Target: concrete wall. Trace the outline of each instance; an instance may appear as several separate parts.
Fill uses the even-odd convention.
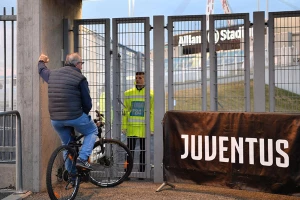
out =
[[[17,22],[18,26],[17,41],[17,62],[18,68],[17,73],[18,79],[17,84],[18,90],[17,94],[18,100],[17,108],[21,115],[22,123],[22,141],[23,165],[22,169],[23,177],[23,189],[38,192],[46,190],[46,186],[45,181],[47,164],[51,154],[56,147],[60,144],[60,140],[52,128],[50,121],[48,110],[48,103],[47,84],[40,79],[37,68],[38,59],[41,52],[48,55],[50,59],[49,68],[54,69],[62,66],[61,57],[61,49],[63,49],[63,18],[76,19],[81,18],[82,0],[18,0],[18,5]]]

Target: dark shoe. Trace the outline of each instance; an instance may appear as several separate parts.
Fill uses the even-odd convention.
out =
[[[138,178],[138,180],[144,180],[144,178]]]
[[[76,161],[76,167],[81,168],[87,170],[92,170],[91,165],[86,161],[81,160],[79,157],[78,157]]]

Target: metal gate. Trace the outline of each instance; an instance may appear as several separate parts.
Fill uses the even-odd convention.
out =
[[[299,85],[300,76],[300,11],[289,11],[287,12],[273,12],[269,13],[269,19],[268,23],[269,27],[269,73],[265,73],[270,77],[266,80],[269,81],[269,100],[270,112],[295,112],[299,113],[300,109],[300,83]]]
[[[150,178],[150,142],[151,116],[154,117],[153,113],[151,113],[151,107],[153,107],[153,99],[150,90],[152,88],[150,80],[150,32],[151,28],[149,22],[149,18],[115,18],[113,21],[113,38],[113,74],[114,78],[113,87],[113,114],[114,118],[113,129],[116,133],[122,133],[123,142],[127,143],[131,150],[134,156],[134,166],[131,175],[132,177],[145,178]],[[136,72],[143,72],[145,79],[145,92],[130,94],[133,96],[127,96],[123,93],[131,91],[135,87],[135,80]],[[134,123],[138,126],[143,128],[139,129],[137,134],[136,129],[132,130],[129,129],[130,123]],[[145,129],[145,135],[138,139],[131,135],[134,131],[137,135],[143,135],[144,129]],[[132,114],[135,106],[136,104],[136,109],[141,111],[139,115]],[[126,116],[139,116],[135,121],[131,121]],[[131,98],[135,98],[130,103],[126,103]]]
[[[88,81],[90,90],[90,94],[92,101],[93,106],[91,111],[93,111],[97,110],[105,115],[106,131],[109,131],[107,127],[111,127],[111,89],[111,66],[110,61],[111,53],[110,48],[111,44],[110,37],[110,19],[92,19],[88,20],[87,19],[83,20],[74,20],[74,52],[79,52],[84,62],[84,66],[82,72]],[[96,116],[94,112],[91,112],[92,117],[94,120]]]
[[[168,110],[193,110],[230,111],[250,111],[250,64],[249,60],[250,56],[249,45],[249,14],[227,14],[225,15],[210,15],[209,20],[209,24],[206,24],[206,16],[202,15],[198,16],[176,16],[168,18],[168,96]],[[243,87],[242,91],[238,91],[233,94],[229,91],[239,86]],[[210,100],[207,102],[208,95]]]
[[[80,53],[85,63],[82,72],[87,78],[89,85],[93,106],[93,110],[98,110],[105,114],[106,129],[105,132],[111,133],[105,137],[112,137],[120,140],[129,146],[133,146],[127,142],[132,140],[125,136],[123,128],[128,122],[124,121],[124,113],[126,109],[124,92],[135,87],[135,72],[143,72],[145,77],[145,93],[140,100],[145,102],[144,107],[145,118],[141,125],[145,127],[146,135],[144,141],[136,140],[136,148],[131,150],[134,154],[134,167],[131,176],[141,178],[150,178],[150,110],[151,106],[150,95],[150,60],[149,51],[150,53],[150,47],[149,43],[150,39],[149,34],[150,31],[149,18],[127,18],[117,19],[113,19],[112,30],[112,42],[110,39],[110,19],[74,20],[74,51]],[[110,63],[112,53],[112,65]],[[140,149],[141,145],[146,148]]]
[[[197,16],[172,16],[168,17],[168,63],[167,67],[168,75],[167,83],[168,91],[168,110],[201,110],[205,111],[207,108],[207,86],[207,60],[206,53],[207,49],[206,28],[206,16],[202,15]]]
[[[249,29],[250,25],[248,12],[245,14],[232,14],[210,15],[209,20],[209,42],[210,76],[210,111],[221,111],[250,112],[250,60]],[[240,90],[237,88],[243,88]]]

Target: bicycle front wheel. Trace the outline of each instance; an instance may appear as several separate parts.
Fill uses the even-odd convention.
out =
[[[51,200],[58,200],[62,199],[73,200],[76,196],[79,189],[79,185],[80,179],[77,174],[76,166],[76,154],[75,150],[66,145],[57,148],[52,154],[48,163],[46,178],[47,191],[49,196]]]
[[[112,187],[121,184],[130,174],[132,170],[133,164],[133,160],[132,155],[130,151],[127,146],[118,140],[112,139],[102,139],[95,143],[93,151],[90,157],[90,163],[93,169],[90,173],[90,182],[97,186],[104,187]]]

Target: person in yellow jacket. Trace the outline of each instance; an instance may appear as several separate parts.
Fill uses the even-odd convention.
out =
[[[145,169],[145,148],[146,126],[145,128],[146,120],[145,122],[146,117],[145,96],[146,98],[145,83],[144,72],[136,72],[135,82],[136,86],[131,89],[127,90],[124,94],[124,106],[122,122],[122,132],[127,135],[127,146],[131,151],[134,158],[134,153],[137,139],[139,139],[140,145],[140,158],[139,160],[140,164],[139,171],[144,173]],[[150,130],[152,134],[154,131],[154,94],[153,90],[150,90]]]

